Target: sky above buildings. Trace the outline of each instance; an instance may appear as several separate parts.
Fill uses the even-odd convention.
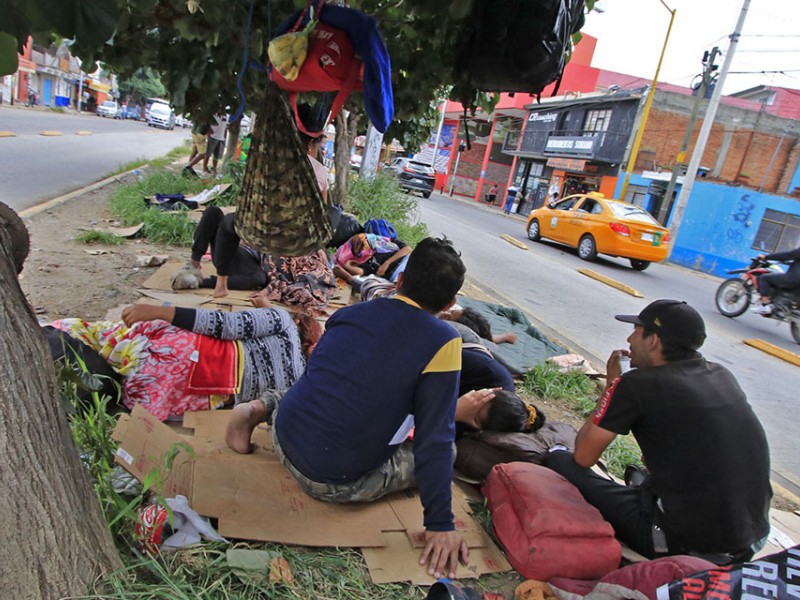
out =
[[[800,89],[800,2],[796,0],[751,0],[742,31],[723,90],[726,95],[759,85],[769,85]],[[653,79],[670,20],[670,13],[660,0],[599,0],[596,5],[604,12],[589,13],[583,31],[599,39],[591,66]],[[725,54],[743,4],[743,0],[663,0],[668,7],[677,11],[659,77],[660,81],[686,86],[702,71],[701,61],[704,51],[716,46]],[[721,68],[724,54],[716,62]]]

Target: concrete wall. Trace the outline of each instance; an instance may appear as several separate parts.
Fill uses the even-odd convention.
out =
[[[728,270],[748,265],[750,259],[761,251],[751,248],[766,208],[793,214],[800,215],[800,200],[759,192],[740,187],[727,186],[711,182],[696,181],[677,238],[672,242],[674,247],[669,261],[697,270],[724,277]]]

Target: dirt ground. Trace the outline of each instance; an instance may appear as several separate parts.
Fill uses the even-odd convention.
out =
[[[139,267],[138,258],[153,255],[167,255],[171,257],[188,258],[188,249],[159,246],[137,239],[128,240],[122,245],[83,244],[74,240],[82,231],[119,225],[112,217],[108,209],[108,201],[116,188],[129,182],[122,180],[91,192],[24,219],[31,236],[31,253],[25,264],[21,284],[29,302],[42,322],[68,317],[78,317],[92,320],[103,319],[111,308],[137,300],[140,296],[136,291],[157,267]]]

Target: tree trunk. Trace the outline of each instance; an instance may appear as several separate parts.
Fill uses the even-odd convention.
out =
[[[345,205],[350,179],[350,154],[357,132],[357,127],[361,114],[359,110],[350,108],[345,116],[345,111],[340,111],[335,119],[336,135],[334,146],[335,184],[331,194],[334,203]]]
[[[73,442],[66,418],[61,409],[52,361],[43,335],[18,283],[17,272],[19,233],[25,230],[21,220],[6,205],[0,204],[0,359],[0,486],[0,520],[3,524],[0,548],[0,587],[3,597],[48,599],[85,595],[98,576],[121,565],[89,480]]]
[[[224,163],[228,163],[234,160],[234,158],[239,140],[241,119],[229,124],[227,130],[227,142],[225,154],[223,160]]]

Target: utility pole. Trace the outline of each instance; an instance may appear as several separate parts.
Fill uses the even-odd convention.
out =
[[[652,105],[660,71],[663,61],[676,13],[676,9],[671,9],[661,0],[662,5],[670,12],[670,20],[655,73],[649,89],[638,128],[630,154],[628,158],[626,172],[624,177],[619,199],[624,201],[632,172],[633,172],[638,155],[640,145],[644,132],[650,110]]]
[[[695,127],[700,105],[713,78],[714,71],[718,68],[715,62],[720,49],[715,46],[710,53],[706,50],[702,63],[704,67],[698,92],[681,146],[672,170],[671,178],[662,200],[657,219],[660,223],[665,224],[673,204],[672,196],[679,176],[684,166],[685,156]]]
[[[701,129],[684,178],[684,183],[676,203],[674,214],[671,223],[670,231],[672,243],[670,245],[670,255],[677,239],[681,223],[695,180],[698,168],[707,143],[719,104],[725,79],[730,67],[747,13],[751,0],[744,0],[734,31],[730,36],[730,41],[715,89],[707,109]]]

